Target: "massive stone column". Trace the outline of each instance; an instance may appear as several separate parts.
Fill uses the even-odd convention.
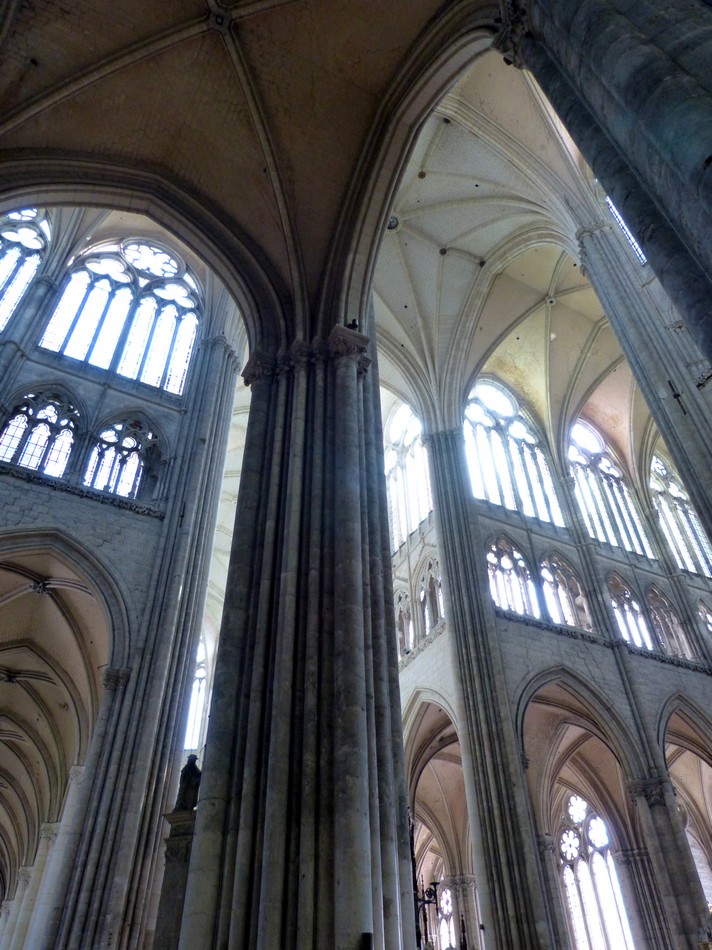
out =
[[[244,373],[252,394],[227,589],[180,945],[228,950],[331,947],[347,950],[373,946],[385,950],[414,947],[411,877],[387,527],[376,374],[369,367],[369,340],[359,333],[338,326],[327,341],[297,342],[278,356],[254,353]]]
[[[440,548],[447,585],[446,594],[460,672],[465,716],[462,741],[472,752],[471,778],[464,748],[463,765],[466,770],[466,784],[471,785],[473,833],[479,837],[475,851],[485,944],[489,947],[552,947],[553,924],[545,901],[519,750],[512,723],[486,575],[482,543],[475,530],[476,518],[468,482],[462,428],[430,435],[427,439],[432,477],[433,507],[436,515]]]
[[[510,15],[497,44],[509,59],[531,70],[582,153],[643,246],[655,272],[708,358],[712,358],[712,253],[708,238],[712,216],[712,99],[705,56],[695,52],[691,36],[700,41],[702,53],[709,48],[709,28],[712,12],[703,4],[686,0],[681,15],[669,12],[669,4],[648,0],[645,12],[624,0],[593,0],[580,5],[561,0],[532,0],[531,4],[511,3]]]

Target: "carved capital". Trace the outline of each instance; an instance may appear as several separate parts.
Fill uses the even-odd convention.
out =
[[[371,363],[366,353],[370,341],[368,337],[355,330],[340,325],[334,327],[329,337],[328,345],[330,355],[335,359],[348,359],[356,361],[360,371],[363,365],[364,369]]]
[[[272,356],[263,352],[257,351],[250,356],[242,374],[244,381],[247,386],[251,386],[258,382],[266,380],[272,379],[277,368],[277,360]]]
[[[18,871],[18,882],[26,886],[29,884],[31,877],[31,868],[21,867]]]
[[[108,667],[104,669],[101,682],[104,689],[112,691],[122,688],[128,683],[131,671],[128,669],[113,669]]]
[[[553,836],[549,834],[539,834],[536,839],[537,847],[540,857],[544,858],[548,854],[555,855],[557,851],[555,842]]]
[[[665,790],[666,782],[655,777],[631,781],[628,785],[628,792],[635,805],[640,798],[645,799],[649,807],[665,805]]]
[[[525,68],[526,65],[521,56],[521,48],[524,37],[531,35],[531,27],[528,0],[506,0],[501,6],[503,14],[502,27],[492,43],[493,48],[502,53],[504,61],[507,65],[513,65],[518,68]]]

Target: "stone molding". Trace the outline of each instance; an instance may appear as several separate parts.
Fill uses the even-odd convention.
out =
[[[477,885],[475,876],[471,874],[455,874],[444,877],[441,882],[443,886],[459,889],[470,888],[476,889]]]
[[[103,688],[112,692],[124,687],[129,681],[131,670],[126,668],[122,669],[107,668],[104,669],[101,680]]]
[[[158,508],[113,495],[92,490],[57,479],[52,478],[30,470],[22,469],[6,462],[0,462],[0,475],[7,475],[29,483],[41,485],[56,491],[67,493],[78,497],[90,499],[114,507],[161,520],[165,519],[165,512]]]
[[[613,859],[616,864],[625,867],[631,867],[635,865],[640,864],[648,860],[649,856],[647,849],[626,849],[612,854]]]
[[[275,358],[268,354],[257,350],[249,357],[242,374],[245,385],[249,386],[266,379],[271,379],[275,373],[277,362]]]

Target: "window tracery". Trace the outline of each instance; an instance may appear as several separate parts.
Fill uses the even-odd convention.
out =
[[[700,599],[698,602],[697,607],[698,614],[702,623],[707,630],[708,634],[712,635],[712,609],[706,604],[704,600]]]
[[[415,640],[414,627],[410,603],[410,597],[406,591],[401,590],[396,593],[395,599],[396,617],[396,626],[398,639],[399,651],[401,655],[411,652],[415,644]]]
[[[486,556],[488,567],[490,590],[495,604],[502,609],[513,611],[521,615],[527,615],[539,619],[540,611],[535,585],[524,557],[508,538],[501,536],[490,542]]]
[[[0,461],[8,462],[40,472],[45,475],[59,478],[64,475],[74,441],[79,415],[78,411],[62,392],[56,391],[43,391],[28,394],[14,408],[0,435]]]
[[[155,468],[160,460],[159,440],[143,420],[131,417],[116,422],[101,431],[90,455],[84,477],[84,484],[88,487],[135,499],[149,472],[155,476]]]
[[[545,602],[551,619],[556,623],[580,628],[589,631],[593,630],[586,599],[579,580],[573,569],[563,558],[556,554],[551,554],[541,562],[540,571]]]
[[[464,436],[472,489],[475,497],[562,527],[564,522],[547,459],[534,429],[521,411],[512,395],[490,382],[480,381],[472,390],[465,411]]]
[[[712,579],[712,547],[682,485],[681,481],[668,465],[657,454],[651,461],[650,484],[654,504],[658,512],[661,528],[679,569],[703,575]]]
[[[427,452],[421,437],[422,425],[407,404],[403,403],[395,413],[388,428],[386,444],[385,463],[393,551],[397,550],[433,509],[428,467]]]
[[[647,605],[653,629],[664,651],[668,654],[693,659],[693,654],[678,615],[671,603],[654,584],[649,589],[647,595]]]
[[[562,887],[577,950],[633,950],[634,944],[613,858],[610,849],[610,836],[605,822],[580,795],[572,795],[568,801],[566,818],[559,837],[559,852]]]
[[[39,269],[50,238],[50,226],[46,217],[38,208],[27,208],[10,212],[0,217],[0,332],[5,328]]]
[[[419,599],[422,627],[425,635],[444,618],[443,596],[439,565],[437,559],[430,559],[420,581],[419,590]]]
[[[653,559],[654,555],[636,505],[627,482],[620,468],[615,465],[603,441],[591,426],[579,421],[572,427],[568,454],[571,473],[574,479],[575,496],[590,537],[598,540]]]
[[[97,249],[82,256],[73,270],[40,341],[40,346],[91,365],[175,394],[182,394],[197,334],[199,306],[197,285],[178,258],[157,245],[136,241],[127,241],[122,244]]]
[[[653,651],[655,648],[652,635],[640,606],[631,589],[618,574],[610,574],[608,581],[608,586],[612,604],[619,632],[624,640],[639,648]]]
[[[439,899],[439,930],[440,950],[457,950],[455,928],[453,916],[453,911],[452,890],[448,887],[441,888]]]

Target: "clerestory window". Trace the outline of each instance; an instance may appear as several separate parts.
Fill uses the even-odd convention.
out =
[[[577,950],[634,950],[632,935],[610,846],[610,837],[606,823],[580,795],[569,797],[565,821],[559,835],[559,852],[562,888],[568,912],[570,926]]]
[[[133,240],[85,253],[76,263],[40,341],[40,346],[91,365],[175,394],[182,394],[198,330],[199,297],[197,284],[176,255],[156,245]]]
[[[10,212],[0,217],[0,332],[4,330],[23,297],[40,266],[50,238],[50,227],[45,215],[35,207]]]
[[[576,498],[589,534],[592,538],[650,558],[655,557],[627,482],[621,470],[613,461],[603,441],[590,425],[579,421],[572,427],[568,454]]]
[[[513,611],[521,615],[540,617],[540,610],[535,585],[524,557],[508,538],[501,536],[489,542],[486,558],[488,567],[490,590],[495,604],[502,609]]]
[[[393,551],[397,550],[428,515],[432,508],[432,502],[427,453],[421,437],[422,425],[408,405],[403,403],[393,415],[387,431],[385,461],[392,543]]]
[[[116,422],[101,431],[90,455],[84,478],[84,484],[88,487],[130,498],[136,498],[148,472],[154,469],[160,459],[159,440],[144,420],[131,417]]]
[[[489,382],[481,381],[472,390],[465,411],[464,435],[472,488],[475,497],[562,527],[564,522],[547,459],[535,430],[518,406],[513,396],[502,388]]]
[[[668,465],[658,456],[654,456],[651,463],[650,486],[654,503],[658,513],[661,528],[679,569],[712,577],[712,547],[682,485],[681,481]]]
[[[207,662],[205,642],[202,636],[199,641],[196,655],[194,671],[184,743],[184,751],[198,754],[200,745],[207,704]]]
[[[74,442],[79,413],[62,392],[56,391],[41,391],[27,394],[14,408],[0,435],[0,461],[9,462],[41,473],[45,475],[58,478],[64,475]]]
[[[556,554],[551,554],[541,562],[540,571],[545,604],[552,620],[556,623],[592,631],[592,625],[586,599],[579,580],[574,570],[565,559]]]

